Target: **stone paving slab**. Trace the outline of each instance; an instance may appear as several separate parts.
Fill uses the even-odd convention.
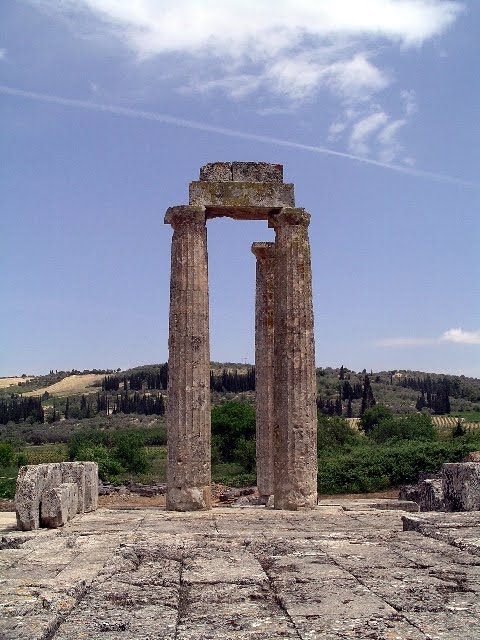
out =
[[[274,640],[287,637],[299,640],[477,640],[480,636],[480,559],[471,544],[480,536],[480,514],[418,514],[382,509],[349,510],[333,505],[308,512],[290,513],[264,509],[220,509],[198,513],[173,513],[162,510],[101,510],[80,515],[59,530],[26,532],[13,531],[8,515],[0,519],[0,639],[5,640],[204,640]],[[402,517],[417,519],[409,523],[417,529],[404,531]],[[431,537],[441,531],[442,539]]]

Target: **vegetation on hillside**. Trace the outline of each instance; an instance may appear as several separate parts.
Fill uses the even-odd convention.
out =
[[[480,380],[460,376],[445,376],[420,372],[354,372],[342,367],[317,369],[318,395],[319,492],[335,493],[377,490],[414,480],[420,471],[437,470],[443,462],[461,459],[468,451],[480,449],[480,438],[465,421],[480,421]],[[77,372],[51,372],[35,383],[44,391],[37,397],[22,397],[22,392],[28,386],[0,389],[0,495],[11,495],[14,490],[14,479],[19,464],[86,458],[97,460],[102,479],[117,482],[132,480],[150,482],[164,481],[166,465],[165,392],[168,370],[165,364],[134,368],[128,371],[94,370],[97,382],[91,393],[83,393],[66,397],[50,396],[46,386]],[[213,481],[240,486],[255,483],[255,422],[254,395],[255,373],[251,366],[230,364],[212,364],[211,382],[212,398],[212,445]],[[345,417],[360,416],[359,429],[352,428]]]

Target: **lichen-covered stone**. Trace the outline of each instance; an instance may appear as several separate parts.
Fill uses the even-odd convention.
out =
[[[88,512],[96,510],[98,507],[98,464],[90,461],[86,461],[81,463],[83,464],[85,469],[85,482],[84,505],[84,511]]]
[[[60,464],[56,463],[51,464],[29,465],[21,467],[18,473],[15,500],[15,505],[18,528],[22,530],[27,531],[40,528],[40,511],[44,492],[60,484],[61,480]]]
[[[211,508],[210,489],[211,476],[210,395],[209,305],[208,298],[208,272],[205,215],[203,207],[170,207],[164,220],[173,226],[171,261],[169,342],[169,373],[167,414],[168,452],[166,509],[184,511]],[[209,185],[213,183],[204,182],[199,184]]]
[[[252,244],[252,251],[256,258],[255,347],[255,378],[256,400],[256,459],[257,485],[261,504],[267,504],[269,497],[273,495],[274,491],[275,457],[274,452],[275,409],[274,404],[274,299],[275,277],[275,244],[270,242],[258,242]]]
[[[211,181],[215,182],[232,181],[232,162],[218,162],[214,163],[209,163],[200,168],[200,181]]]
[[[244,182],[283,183],[283,165],[261,162],[232,162],[232,175],[233,181]]]
[[[464,463],[447,463],[443,465],[442,471],[445,511],[465,511],[480,510],[480,463],[474,462],[468,462]]]
[[[288,509],[315,508],[317,501],[317,437],[316,382],[310,248],[308,233],[309,215],[302,209],[287,208],[271,218],[271,223],[275,230],[275,290],[274,295],[275,333],[275,479],[274,502],[276,509]]]
[[[444,511],[444,496],[442,479],[426,479],[419,483],[418,488],[418,502],[420,507],[420,511]]]
[[[74,482],[77,486],[77,494],[78,498],[77,503],[77,512],[82,514],[85,510],[85,466],[83,462],[65,462],[60,463],[62,480],[63,483],[69,483]]]
[[[78,492],[77,485],[70,481],[48,489],[43,492],[42,497],[40,520],[41,525],[48,528],[56,528],[62,526],[77,513],[78,501]]]
[[[215,182],[199,181],[190,183],[189,192],[189,204],[193,206],[203,206],[240,208],[244,207],[271,208],[294,207],[294,188],[293,184],[258,182]]]

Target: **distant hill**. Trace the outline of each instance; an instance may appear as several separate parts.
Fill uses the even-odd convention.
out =
[[[438,395],[440,389],[447,389],[450,413],[467,412],[473,415],[472,420],[480,419],[474,416],[480,412],[480,379],[446,374],[406,370],[356,372],[345,367],[339,368],[317,368],[318,406],[323,413],[347,416],[349,403],[352,417],[360,415],[361,397],[365,376],[368,376],[376,403],[386,405],[396,412],[403,413],[415,412],[422,395],[422,389],[427,389],[423,394],[427,403],[428,398],[428,388]],[[41,395],[45,393],[57,397],[73,396],[94,393],[102,390],[102,380],[107,376],[116,376],[122,381],[133,377],[144,378],[157,374],[166,365],[158,364],[146,364],[122,371],[116,370],[55,371],[44,375],[21,378],[0,378],[0,397],[8,397],[14,394],[25,396]],[[225,363],[211,362],[211,370],[215,376],[229,375],[233,376],[236,371],[239,376],[247,375],[252,368],[251,364],[229,362]],[[436,412],[432,409],[432,413],[448,413],[445,411]],[[217,396],[222,392],[217,390]]]

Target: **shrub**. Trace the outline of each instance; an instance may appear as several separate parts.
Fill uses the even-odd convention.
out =
[[[360,419],[360,427],[367,435],[381,422],[385,420],[389,420],[393,418],[393,412],[388,408],[378,403],[377,405],[365,411]]]
[[[234,460],[240,464],[248,474],[252,473],[256,467],[256,439],[247,440],[244,438],[240,438],[237,442],[234,452]]]
[[[215,443],[218,448],[222,461],[229,462],[235,460],[235,452],[237,444],[240,440],[252,440],[255,436],[255,410],[251,405],[240,402],[230,401],[213,407],[211,415],[212,432],[212,436],[216,437]]]
[[[431,417],[426,414],[422,413],[403,416],[396,416],[381,420],[369,433],[369,437],[377,443],[383,443],[389,441],[411,440],[428,441],[433,441],[437,440],[438,436],[437,432],[432,423]]]
[[[7,443],[0,443],[0,467],[5,467],[10,466],[12,462],[14,457],[14,450],[11,444]]]
[[[360,437],[359,433],[351,427],[345,419],[338,417],[330,417],[320,414],[318,415],[317,440],[319,450],[331,448],[335,448],[354,444],[358,442]]]
[[[375,445],[367,443],[362,446],[358,446],[347,452],[335,451],[325,451],[319,456],[318,489],[320,493],[352,493],[384,489],[388,487],[416,481],[419,472],[429,472],[438,471],[443,463],[459,461],[469,452],[478,449],[478,440],[466,438],[448,442],[431,442],[405,441],[395,444]]]

